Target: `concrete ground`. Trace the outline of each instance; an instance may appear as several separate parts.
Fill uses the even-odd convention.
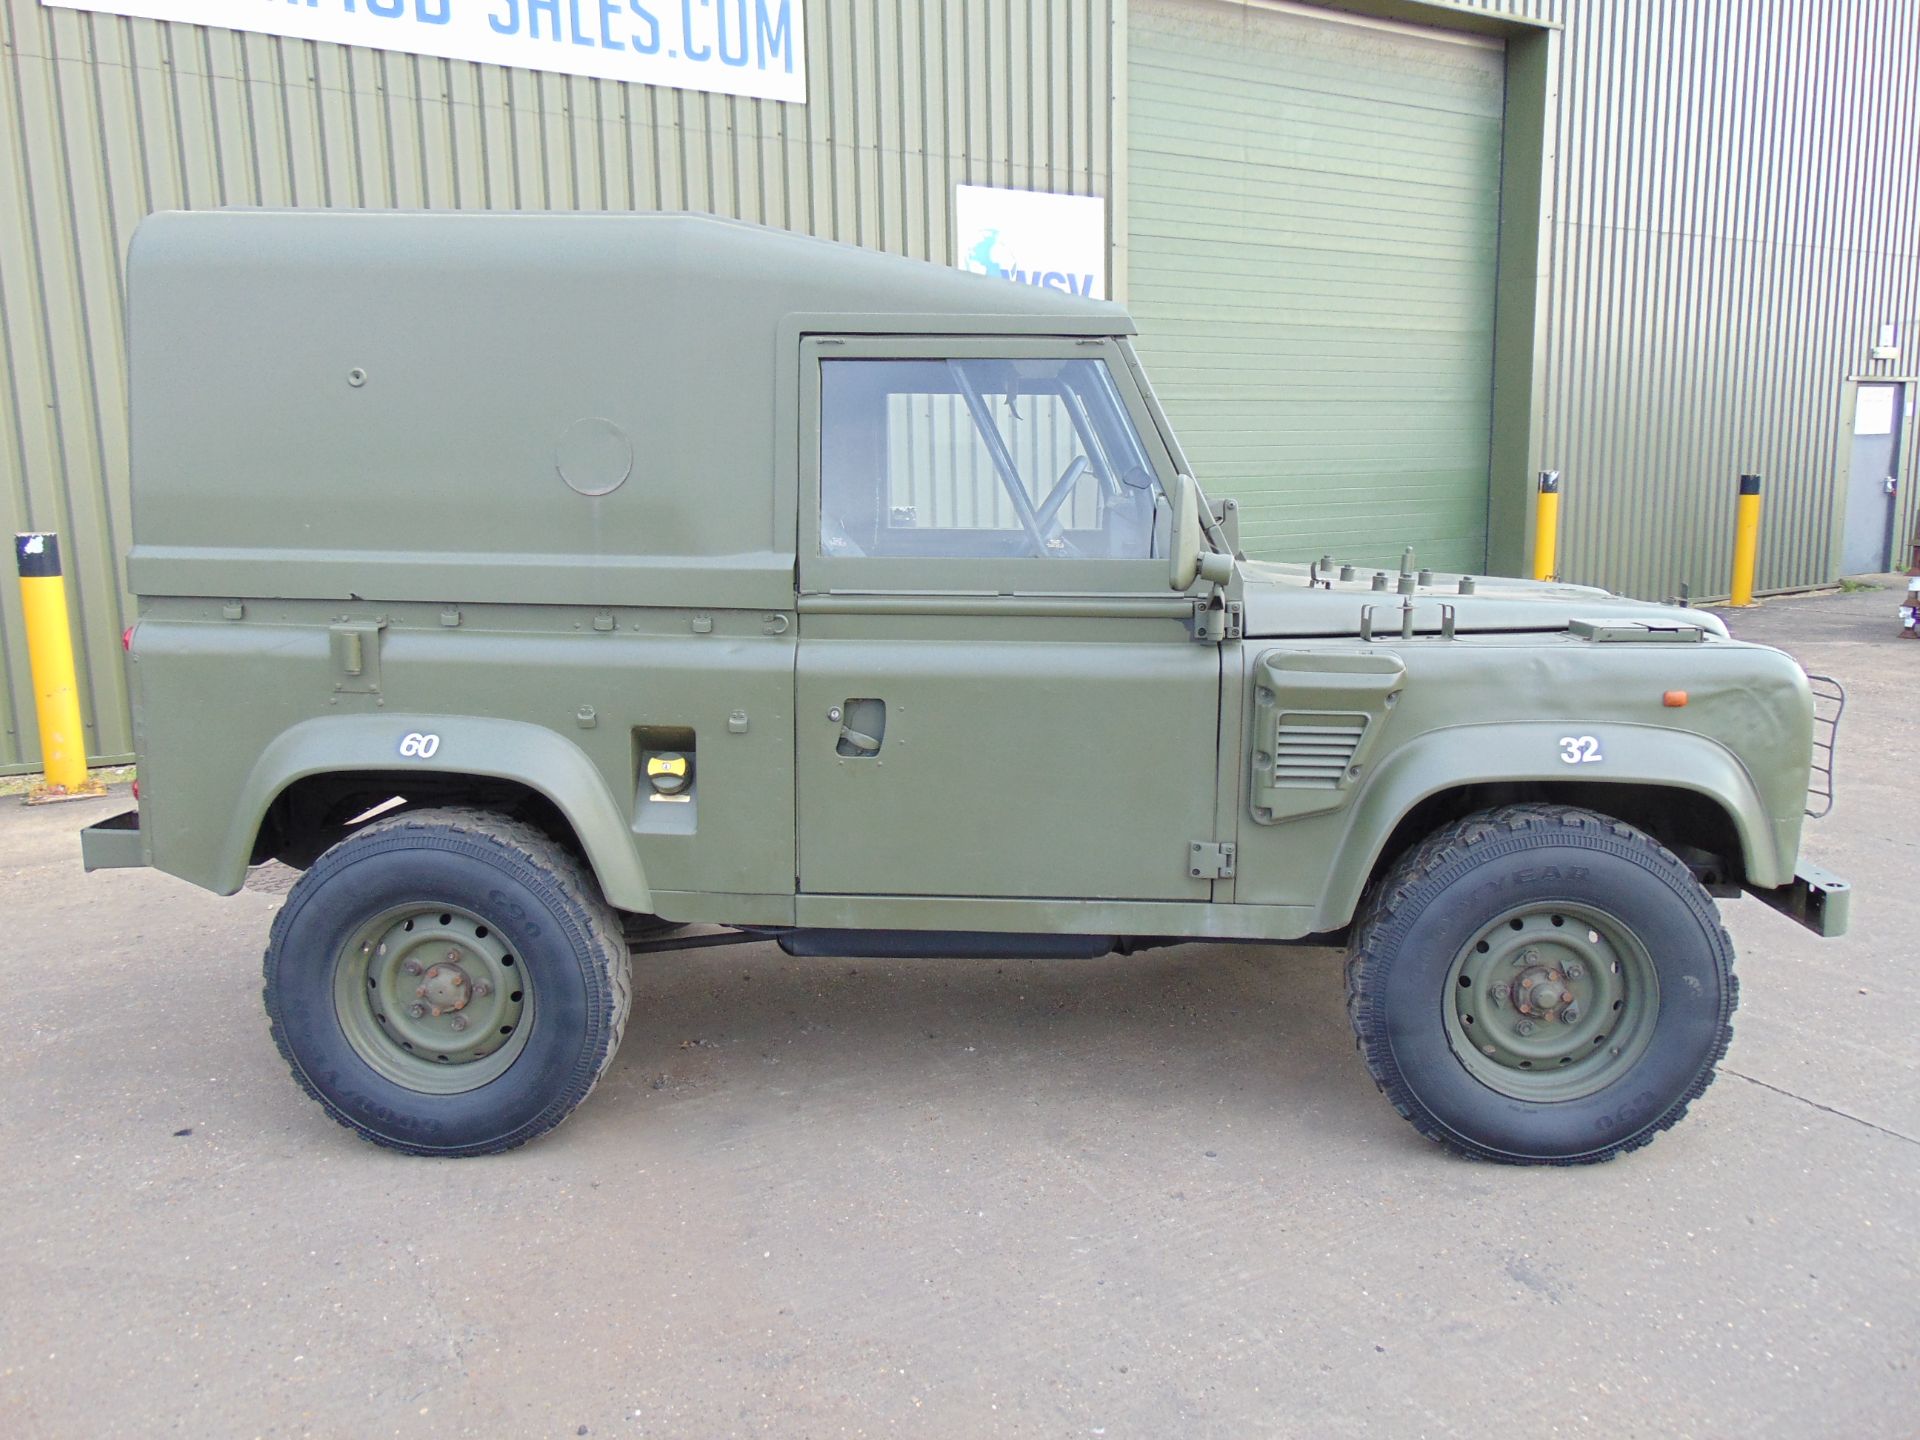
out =
[[[767,946],[645,958],[624,1051],[582,1112],[545,1141],[489,1161],[429,1162],[385,1154],[335,1126],[292,1084],[265,1032],[257,962],[277,896],[217,899],[146,871],[80,876],[75,830],[124,802],[0,808],[0,897],[17,1017],[0,1063],[0,1432],[8,1436],[1456,1436],[1912,1436],[1920,1424],[1920,1053],[1914,1018],[1920,644],[1898,639],[1892,590],[1771,602],[1733,624],[1849,685],[1836,814],[1809,829],[1808,854],[1858,886],[1853,937],[1823,944],[1749,899],[1729,904],[1745,999],[1723,1073],[1686,1122],[1646,1150],[1600,1168],[1526,1171],[1459,1161],[1419,1138],[1376,1093],[1352,1050],[1333,952],[1192,947],[1087,963],[791,962]]]

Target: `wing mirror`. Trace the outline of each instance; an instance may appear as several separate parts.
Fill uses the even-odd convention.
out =
[[[1225,584],[1233,575],[1233,558],[1206,548],[1200,517],[1200,498],[1197,485],[1190,475],[1179,474],[1171,498],[1169,584],[1174,591],[1185,591],[1202,577],[1213,584]]]

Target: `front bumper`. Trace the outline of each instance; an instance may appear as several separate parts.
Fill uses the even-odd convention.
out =
[[[1845,934],[1849,926],[1851,885],[1836,875],[1803,862],[1798,865],[1792,883],[1774,889],[1750,888],[1748,893],[1824,938],[1836,938]]]
[[[84,869],[88,872],[105,869],[142,867],[150,864],[150,857],[140,823],[140,812],[136,809],[123,812],[84,829],[81,833],[81,849]]]

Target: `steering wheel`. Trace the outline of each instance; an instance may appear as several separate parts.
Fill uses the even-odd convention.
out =
[[[1058,538],[1056,518],[1077,481],[1085,474],[1089,467],[1089,458],[1084,455],[1076,455],[1070,463],[1036,512],[1036,519],[1042,530],[1051,538]]]

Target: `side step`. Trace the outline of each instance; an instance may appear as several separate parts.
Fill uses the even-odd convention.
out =
[[[787,954],[797,957],[850,958],[954,958],[981,959],[1094,958],[1114,951],[1119,937],[998,932],[935,932],[871,929],[798,929],[779,936],[778,943]]]

